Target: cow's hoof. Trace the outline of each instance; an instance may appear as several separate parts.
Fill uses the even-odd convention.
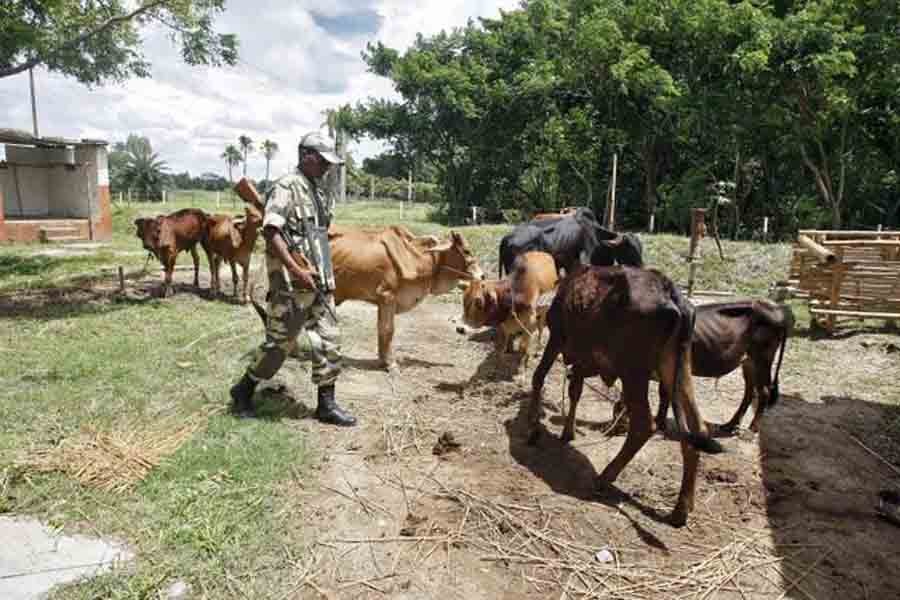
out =
[[[564,444],[568,444],[573,441],[575,437],[573,432],[569,432],[565,430],[560,434],[560,441]]]
[[[676,507],[671,514],[669,518],[669,522],[673,527],[680,528],[686,525],[687,521],[688,514],[687,510],[680,507]]]

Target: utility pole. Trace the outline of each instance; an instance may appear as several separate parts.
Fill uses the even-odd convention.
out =
[[[35,92],[35,87],[33,71],[33,67],[29,69],[30,92],[31,100],[33,123],[33,133],[36,138],[39,137],[36,103]]]

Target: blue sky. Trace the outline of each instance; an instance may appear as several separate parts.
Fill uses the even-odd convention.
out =
[[[40,134],[44,135],[122,140],[131,132],[146,135],[174,172],[225,172],[220,156],[225,146],[245,133],[258,142],[268,138],[277,142],[282,149],[273,164],[273,174],[290,170],[297,140],[307,131],[321,127],[323,110],[370,97],[396,97],[388,81],[366,73],[360,54],[367,42],[379,40],[398,49],[407,48],[418,32],[428,35],[466,23],[469,18],[496,16],[499,10],[516,8],[519,0],[337,0],[331,4],[309,0],[229,0],[226,13],[218,19],[218,29],[238,34],[242,54],[238,66],[220,69],[192,68],[179,61],[178,52],[161,30],[145,32],[145,54],[152,64],[153,78],[88,89],[75,81],[39,69],[35,71]],[[27,73],[0,80],[0,126],[32,130]],[[358,159],[377,153],[383,145],[367,139],[351,149]],[[265,163],[259,154],[249,160],[248,173],[256,178],[264,175]]]

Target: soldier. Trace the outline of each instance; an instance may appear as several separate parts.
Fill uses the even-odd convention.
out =
[[[332,217],[333,195],[326,199],[323,179],[331,166],[343,163],[327,139],[316,131],[302,137],[298,148],[299,162],[296,173],[281,178],[268,190],[263,229],[269,285],[269,306],[265,342],[259,346],[251,363],[240,381],[231,388],[232,411],[238,414],[254,413],[253,394],[259,381],[269,379],[277,373],[301,330],[306,329],[312,349],[312,381],[318,388],[318,400],[315,415],[320,421],[345,426],[353,426],[357,420],[338,406],[335,400],[335,381],[341,369],[340,334],[336,318],[333,294],[335,286],[327,232]]]

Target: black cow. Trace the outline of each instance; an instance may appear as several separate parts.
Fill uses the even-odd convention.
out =
[[[598,240],[598,244],[590,255],[590,263],[595,266],[612,266],[616,264],[637,267],[643,267],[642,250],[642,245],[638,236],[630,233],[624,233],[610,240]]]
[[[503,277],[504,272],[510,272],[512,263],[518,255],[528,251],[541,251],[552,255],[558,270],[565,269],[568,274],[576,266],[588,260],[598,245],[598,240],[613,240],[617,237],[615,233],[606,230],[599,226],[591,209],[579,208],[574,215],[567,215],[558,219],[548,219],[533,221],[516,226],[513,231],[502,238],[499,248],[499,277]]]

